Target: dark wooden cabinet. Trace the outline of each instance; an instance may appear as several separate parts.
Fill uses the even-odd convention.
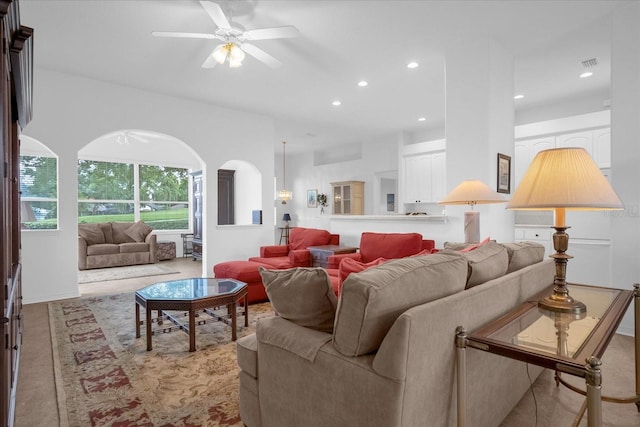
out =
[[[28,124],[31,119],[32,102],[33,64],[33,29],[20,25],[19,7],[18,1],[0,1],[0,37],[2,37],[2,49],[0,49],[0,117],[1,121],[0,140],[0,176],[2,183],[0,187],[0,273],[4,283],[0,287],[0,298],[3,304],[3,310],[0,319],[2,330],[0,353],[0,426],[13,426],[15,417],[15,396],[22,339],[22,299],[20,246],[19,135],[22,128]]]
[[[202,259],[203,251],[203,243],[202,239],[203,235],[203,180],[202,171],[192,172],[192,192],[193,200],[192,211],[193,237],[191,243],[191,253],[193,260]]]

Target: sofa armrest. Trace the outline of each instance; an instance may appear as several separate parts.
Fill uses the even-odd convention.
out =
[[[297,250],[291,250],[288,255],[291,263],[294,267],[310,267],[312,263],[311,260],[311,255],[309,250],[305,249],[299,249]]]
[[[361,257],[360,253],[347,253],[345,254],[336,254],[328,256],[327,265],[327,269],[338,269],[341,261],[346,258],[350,258],[357,261],[361,261]]]
[[[86,270],[87,268],[87,243],[85,239],[79,236],[78,237],[78,269],[81,270]]]
[[[157,255],[157,235],[153,233],[149,233],[146,237],[144,242],[149,244],[150,257],[149,261],[150,263],[154,263],[158,262]]]
[[[289,252],[289,245],[273,245],[269,246],[260,246],[260,257],[264,258],[271,257],[278,257],[287,256]]]
[[[330,238],[328,245],[339,245],[340,239],[340,235],[338,234],[332,234],[331,233]]]

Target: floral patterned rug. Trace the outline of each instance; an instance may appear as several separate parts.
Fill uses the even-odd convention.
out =
[[[188,335],[179,329],[166,334],[154,323],[153,351],[146,351],[146,339],[143,325],[141,338],[135,339],[135,305],[133,292],[117,295],[70,300],[50,303],[49,308],[60,419],[60,426],[181,426],[185,427],[224,426],[242,426],[239,416],[238,400],[238,372],[235,342],[231,341],[231,327],[217,320],[196,327],[196,352],[188,352]],[[249,306],[250,327],[245,328],[243,316],[238,316],[238,338],[254,332],[257,319],[275,315],[269,303]]]

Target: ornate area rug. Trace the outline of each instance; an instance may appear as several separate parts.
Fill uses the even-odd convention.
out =
[[[85,270],[78,271],[78,283],[87,283],[111,280],[116,280],[158,275],[162,275],[180,273],[178,271],[166,266],[157,263],[155,264],[137,265],[133,266],[113,267],[109,268]]]
[[[197,352],[188,352],[188,335],[179,330],[168,333],[157,330],[153,337],[153,351],[147,351],[143,324],[141,338],[135,339],[135,305],[133,292],[118,295],[78,299],[49,303],[57,394],[61,426],[174,426],[193,427],[216,426],[242,426],[239,416],[238,371],[236,360],[236,343],[231,342],[231,327],[221,322],[211,322],[196,327]],[[254,332],[257,319],[275,315],[269,303],[249,306],[250,327],[244,328],[244,317],[238,315],[238,338]]]

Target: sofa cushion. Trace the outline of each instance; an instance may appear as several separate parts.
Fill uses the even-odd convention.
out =
[[[343,284],[337,310],[333,335],[333,340],[336,350],[347,356],[358,356],[376,351],[397,317],[409,308],[462,291],[465,287],[467,276],[467,261],[459,253],[445,253],[420,257],[404,258],[390,261],[362,272],[349,275]]]
[[[277,269],[288,269],[293,267],[290,260],[288,256],[283,256],[279,257],[249,257],[248,261],[268,266],[268,268]]]
[[[126,230],[134,224],[130,222],[111,222],[112,227],[113,239],[113,243],[117,244],[131,242],[135,242],[135,240],[126,234]]]
[[[291,250],[305,249],[311,246],[320,246],[329,244],[332,235],[326,230],[300,227],[294,227],[290,229],[289,246]]]
[[[360,241],[360,251],[362,262],[369,262],[381,257],[388,259],[394,259],[401,258],[415,254],[422,250],[422,235],[418,233],[381,233],[363,232]]]
[[[91,245],[87,247],[87,255],[90,256],[99,255],[103,255],[118,254],[120,251],[119,245],[113,244],[108,244],[104,243],[100,244]]]
[[[525,267],[542,261],[544,257],[545,249],[544,245],[536,242],[520,242],[518,243],[507,243],[503,244],[508,253],[509,261],[507,272],[507,274]]]
[[[472,251],[461,253],[468,260],[469,276],[467,282],[467,289],[480,284],[499,277],[506,274],[509,262],[507,250],[503,245],[493,242],[489,242]]]
[[[260,266],[259,270],[268,296],[275,311],[283,318],[291,321],[301,326],[329,333],[333,332],[333,326],[337,301],[327,272],[321,268],[296,268],[284,270],[269,270]]]
[[[132,238],[135,242],[144,242],[147,236],[153,229],[142,221],[138,221],[125,230],[125,234]]]
[[[113,239],[113,235],[112,226],[110,222],[106,223],[101,223],[99,224],[102,231],[104,235],[105,241],[105,243],[114,243]]]
[[[87,243],[89,245],[101,244],[105,243],[105,237],[100,224],[78,224],[78,235],[84,239]]]
[[[130,243],[123,243],[119,245],[120,249],[120,253],[126,253],[145,252],[149,252],[149,245],[148,243],[140,242],[132,242]]]

